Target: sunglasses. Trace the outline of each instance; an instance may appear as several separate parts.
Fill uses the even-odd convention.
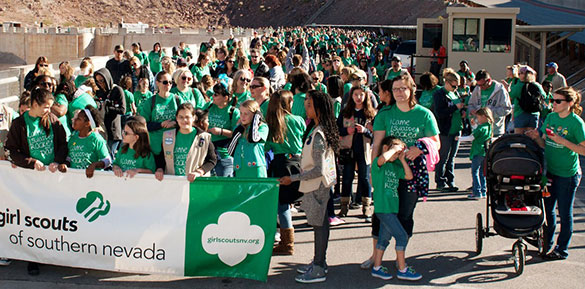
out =
[[[51,82],[42,82],[41,81],[40,86],[51,87],[53,86],[53,83]]]
[[[564,101],[567,102],[569,102],[569,100],[563,99],[551,99],[552,104],[553,103],[560,104]]]
[[[173,82],[166,80],[162,81],[157,81],[163,84],[164,85],[169,85]]]
[[[226,62],[230,63],[234,63],[236,61],[232,60],[229,60]]]
[[[240,80],[240,81],[245,82],[246,82],[250,83],[251,81],[251,79],[241,77]]]
[[[258,58],[258,56],[254,55],[249,56],[252,58]]]
[[[184,77],[183,75],[182,80],[186,81],[189,80],[189,81],[193,79],[193,78],[185,76]]]
[[[253,89],[261,87],[263,87],[263,85],[250,85],[250,88]]]
[[[125,51],[123,50],[116,50],[116,53],[122,53]]]
[[[39,64],[40,67],[47,67],[50,65],[46,64]]]

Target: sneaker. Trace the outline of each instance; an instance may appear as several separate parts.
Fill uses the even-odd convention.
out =
[[[389,280],[392,279],[393,276],[389,273],[387,268],[382,266],[379,266],[381,267],[377,270],[373,268],[372,267],[371,274],[372,276],[378,278],[385,280]]]
[[[550,261],[559,260],[564,260],[568,257],[567,256],[560,255],[562,254],[555,250],[554,250],[553,251],[545,255],[544,258],[546,260],[552,260]]]
[[[303,274],[307,272],[314,266],[313,262],[310,263],[305,265],[303,265],[299,266],[296,271],[300,274]],[[326,275],[328,272],[328,266],[325,262],[324,271]]]
[[[335,226],[340,225],[345,223],[345,221],[337,217],[329,217],[329,222],[330,226]]]
[[[275,235],[275,237],[274,241],[276,242],[280,242],[281,240],[281,236],[279,230],[276,230]]]
[[[326,274],[325,269],[321,267],[313,264],[306,272],[301,274],[296,277],[295,276],[295,281],[299,282],[300,283],[315,283],[322,282],[326,281]]]
[[[370,216],[366,216],[365,219],[365,223],[372,223],[372,217]]]
[[[368,269],[372,268],[374,263],[373,259],[369,258],[360,264],[360,268],[365,270]]]
[[[477,200],[481,199],[481,196],[473,194],[469,194],[468,196],[467,194],[467,199],[473,200]]]
[[[437,191],[443,191],[445,188],[445,186],[443,185],[437,185],[436,188]]]
[[[404,272],[404,273],[399,270],[397,272],[397,278],[403,280],[408,280],[413,281],[420,280],[422,277],[422,275],[418,273],[411,267],[406,267],[406,272]]]
[[[356,203],[351,203],[349,206],[350,209],[353,210],[357,209],[361,209],[362,206],[360,204]]]
[[[10,259],[4,258],[0,258],[0,266],[7,266],[11,264],[12,260]]]
[[[459,190],[459,188],[455,186],[449,186],[447,190],[449,192],[458,192]]]
[[[290,209],[290,212],[293,213],[298,213],[299,212],[297,208],[294,206],[293,205]]]

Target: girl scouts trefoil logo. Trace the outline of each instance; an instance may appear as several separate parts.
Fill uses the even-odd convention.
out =
[[[91,191],[86,194],[86,197],[78,200],[76,207],[77,212],[85,218],[91,223],[91,222],[95,221],[98,217],[108,215],[110,208],[110,202],[106,200],[105,203],[103,197],[101,193],[95,191]]]

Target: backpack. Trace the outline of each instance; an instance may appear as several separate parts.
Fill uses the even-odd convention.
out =
[[[541,91],[537,84],[533,83],[527,83],[522,87],[520,99],[518,103],[522,110],[529,113],[540,112],[544,107],[544,96]]]

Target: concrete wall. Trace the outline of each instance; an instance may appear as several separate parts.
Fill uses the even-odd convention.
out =
[[[539,1],[550,4],[567,8],[570,8],[577,9],[585,11],[585,1],[581,0],[539,0]]]

